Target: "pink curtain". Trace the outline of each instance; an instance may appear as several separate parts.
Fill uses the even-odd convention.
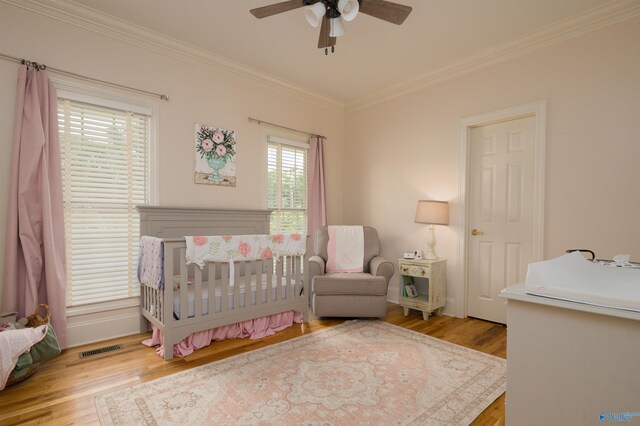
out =
[[[60,153],[58,130],[57,103],[56,91],[49,79],[46,71],[22,65],[19,70],[12,153],[4,274],[3,311],[17,311],[19,318],[33,314],[39,303],[47,303],[51,309],[51,321],[62,348],[67,348],[67,334],[65,306],[66,264]]]
[[[319,136],[312,136],[309,142],[309,158],[308,189],[308,200],[307,204],[308,214],[308,232],[309,236],[307,250],[310,255],[315,253],[314,248],[314,244],[315,232],[319,227],[326,226],[327,222],[326,215],[326,202],[324,172],[323,152],[324,138]]]

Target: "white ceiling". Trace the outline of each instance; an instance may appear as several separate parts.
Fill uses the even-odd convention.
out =
[[[335,53],[325,56],[324,51],[316,47],[319,29],[308,26],[302,8],[259,20],[249,14],[249,9],[275,3],[282,0],[74,0],[81,4],[206,50],[214,54],[243,64],[277,78],[333,99],[346,103],[422,75],[436,72],[449,64],[564,20],[604,4],[610,0],[394,0],[413,7],[413,11],[403,25],[399,26],[362,14],[358,15],[354,21],[346,23],[347,33],[338,39]]]

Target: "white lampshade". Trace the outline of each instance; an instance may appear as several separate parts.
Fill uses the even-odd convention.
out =
[[[359,4],[358,0],[339,0],[338,5],[338,10],[341,14],[343,21],[350,22],[355,18],[358,13],[359,9]]]
[[[311,26],[316,27],[318,26],[326,12],[325,6],[321,1],[310,6],[305,7],[304,11],[304,15],[307,21]]]
[[[443,201],[423,200],[419,200],[418,203],[415,218],[415,222],[418,223],[445,225],[449,225],[449,212],[448,203]]]
[[[424,257],[427,260],[436,260],[438,257],[435,251],[436,240],[433,225],[448,225],[449,221],[449,210],[447,202],[430,200],[419,200],[416,211],[415,222],[420,223],[429,224],[427,242],[427,251]]]
[[[330,19],[330,32],[329,36],[332,37],[338,37],[344,35],[346,31],[341,18],[339,16],[338,18],[334,18]]]

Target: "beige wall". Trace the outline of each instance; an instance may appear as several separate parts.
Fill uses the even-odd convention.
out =
[[[160,103],[159,140],[159,204],[170,206],[190,206],[220,208],[261,208],[263,179],[261,133],[260,126],[248,122],[248,115],[296,128],[317,132],[327,136],[325,164],[327,169],[328,217],[333,224],[342,222],[343,145],[344,115],[298,98],[233,77],[227,77],[206,69],[179,61],[24,10],[0,3],[0,52],[37,61],[62,69],[125,85],[168,94],[172,100]],[[238,139],[237,188],[194,185],[193,128],[196,121],[236,130]],[[4,259],[5,230],[11,141],[18,64],[0,59],[0,259]],[[3,260],[0,264],[0,277],[3,269]]]
[[[640,228],[635,223],[640,214],[639,182],[640,134],[640,18],[636,18],[433,86],[368,108],[344,114],[257,85],[159,55],[134,46],[0,3],[0,52],[35,60],[60,68],[127,85],[170,94],[171,102],[160,102],[159,145],[159,204],[168,205],[243,208],[260,208],[262,183],[259,126],[247,122],[248,115],[299,128],[326,134],[326,166],[329,224],[362,223],[379,229],[384,255],[393,260],[406,251],[425,247],[426,227],[413,223],[416,201],[421,198],[451,200],[451,226],[437,228],[438,254],[449,260],[449,298],[460,298],[450,287],[459,280],[457,250],[459,123],[462,118],[543,99],[548,101],[546,172],[545,257],[557,256],[569,247],[590,247],[602,258],[625,252],[640,261]],[[238,186],[234,189],[193,184],[192,132],[194,121],[235,129],[238,134]],[[0,251],[0,260],[4,251],[10,149],[17,65],[0,59]]]
[[[346,117],[345,197],[344,212],[345,223],[361,223],[376,227],[381,235],[383,255],[396,259],[402,252],[426,246],[426,226],[413,223],[417,199],[425,198],[451,201],[451,226],[436,228],[438,254],[448,260],[448,298],[460,299],[454,290],[454,283],[460,283],[457,239],[459,230],[457,222],[460,124],[462,118],[547,99],[547,121],[544,254],[547,258],[561,255],[566,248],[584,247],[594,249],[599,257],[608,258],[618,253],[630,253],[634,261],[640,261],[640,189],[640,47],[640,17],[524,55],[368,108],[348,113]],[[456,305],[450,300],[449,313]]]

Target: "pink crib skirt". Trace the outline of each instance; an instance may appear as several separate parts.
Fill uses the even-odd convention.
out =
[[[193,351],[208,346],[211,342],[235,338],[241,338],[248,337],[251,339],[257,339],[275,334],[275,332],[282,330],[291,326],[295,323],[302,323],[303,317],[301,313],[292,310],[283,313],[275,314],[234,324],[210,329],[194,333],[188,336],[180,342],[173,345],[173,352],[174,356],[179,357],[190,355]],[[165,350],[161,331],[153,325],[153,333],[151,338],[143,341],[142,344],[150,347],[160,345],[156,350],[156,353],[163,358]]]

